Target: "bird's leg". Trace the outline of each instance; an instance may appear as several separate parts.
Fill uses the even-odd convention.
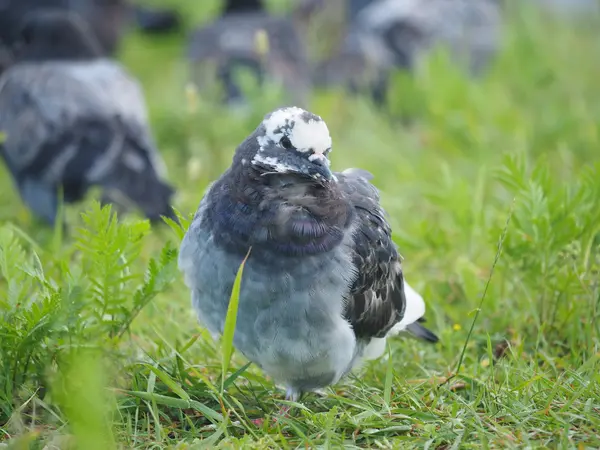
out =
[[[289,387],[286,389],[286,393],[285,400],[296,402],[299,401],[302,395],[302,391]]]
[[[285,400],[296,402],[299,401],[302,396],[303,392],[294,388],[288,387],[286,390]],[[281,417],[287,417],[291,406],[289,405],[284,405],[280,410],[278,416]]]

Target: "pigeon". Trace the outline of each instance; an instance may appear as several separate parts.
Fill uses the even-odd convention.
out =
[[[330,58],[340,46],[345,33],[346,21],[346,0],[296,0],[291,11],[291,17],[297,25],[298,30],[306,43],[308,59],[311,65]]]
[[[176,11],[165,8],[151,8],[146,6],[134,5],[133,10],[135,21],[140,30],[146,33],[151,34],[155,33],[157,34],[171,32],[181,29],[182,25],[181,17]]]
[[[148,123],[145,102],[140,86],[118,63],[101,57],[100,46],[82,19],[74,13],[51,9],[34,11],[24,19],[21,31],[21,44],[15,52],[16,61],[0,78],[0,132],[5,135],[0,151],[23,200],[35,214],[49,223],[55,224],[60,191],[65,203],[72,203],[82,199],[92,185],[103,189],[103,202],[114,202],[117,207],[128,208],[135,204],[150,220],[157,221],[162,216],[173,217],[170,201],[174,191],[163,179],[166,175],[166,168],[155,146]]]
[[[240,68],[246,70],[255,76],[260,84],[267,80],[284,88],[284,92],[289,93],[291,100],[299,104],[305,104],[310,84],[310,71],[308,66],[305,46],[298,33],[294,21],[285,17],[269,14],[261,0],[226,0],[220,15],[215,21],[194,31],[190,37],[187,52],[191,65],[192,79],[202,93],[210,90],[210,86],[217,81],[223,85],[224,94],[221,100],[229,106],[244,106],[246,102],[236,76]],[[268,38],[268,48],[260,48],[258,36],[263,31]]]
[[[321,64],[316,71],[315,85],[346,85],[355,90],[368,90],[379,104],[385,95],[390,72],[397,69],[414,72],[423,58],[436,46],[447,47],[453,59],[474,75],[484,71],[500,46],[502,18],[501,6],[494,0],[351,0],[347,9],[347,34],[337,55]]]
[[[20,25],[28,13],[49,8],[54,8],[77,13],[87,22],[99,43],[104,55],[113,55],[116,51],[126,28],[128,7],[124,0],[5,0],[0,3],[0,41],[10,48],[20,39]]]
[[[153,9],[136,5],[132,5],[126,0],[2,0],[0,4],[0,44],[10,47],[19,39],[19,25],[27,14],[36,10],[51,8],[56,8],[77,13],[87,22],[101,46],[102,51],[105,56],[114,56],[119,49],[119,45],[131,21],[134,20],[142,31],[150,33],[155,32],[169,31],[180,26],[179,18],[174,11],[159,9]]]
[[[465,64],[470,71],[477,73],[487,66],[491,58],[496,52],[500,43],[502,16],[497,0],[378,0],[359,12],[357,18],[360,27],[370,35],[378,34],[385,44],[389,59],[396,65],[414,66],[426,52],[437,45],[446,46],[456,60]]]
[[[0,42],[0,74],[2,74],[12,63],[13,58],[11,50],[7,47],[3,45]]]
[[[376,52],[371,53],[365,49],[363,43],[364,37],[358,30],[350,30],[343,38],[340,49],[329,58],[319,63],[314,71],[312,79],[314,85],[324,87],[343,87],[356,94],[365,94],[371,97],[376,104],[380,105],[384,103],[389,79],[389,74],[393,67],[385,60],[375,58]],[[396,68],[408,69],[407,65],[402,65]]]
[[[298,401],[303,393],[318,390],[335,383],[363,361],[380,357],[385,349],[386,338],[406,331],[425,341],[437,342],[439,337],[422,325],[425,303],[404,281],[400,255],[391,237],[391,230],[368,172],[356,168],[332,173],[328,157],[332,141],[326,124],[321,117],[298,107],[284,107],[267,114],[261,124],[237,148],[231,166],[208,189],[181,243],[178,264],[191,294],[192,304],[200,323],[216,338],[223,332],[229,301],[237,271],[245,258],[233,345],[279,384],[286,387],[286,399]]]
[[[392,69],[411,70],[406,58],[390,58],[386,46],[385,33],[376,27],[365,26],[358,20],[361,13],[370,8],[378,9],[377,0],[338,0],[338,3],[344,3],[344,20],[342,38],[331,55],[318,63],[312,77],[313,83],[317,86],[339,86],[347,88],[350,92],[366,94],[372,98],[377,105],[384,104],[389,78],[389,74]],[[325,0],[304,0],[313,6],[313,16],[316,9],[325,10]],[[405,43],[410,42],[411,35],[405,34]]]

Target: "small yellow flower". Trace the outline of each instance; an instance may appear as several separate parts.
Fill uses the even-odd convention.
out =
[[[188,112],[193,115],[198,109],[198,91],[196,85],[192,83],[188,83],[185,87],[185,95],[187,100]]]
[[[188,176],[191,180],[195,180],[198,179],[202,169],[202,165],[200,160],[197,158],[191,158],[188,162]]]
[[[261,57],[266,56],[269,52],[269,37],[267,33],[264,29],[260,29],[256,32],[254,40],[255,50]]]
[[[456,323],[453,326],[453,330],[455,331],[459,331],[463,328],[462,327],[460,324]]]

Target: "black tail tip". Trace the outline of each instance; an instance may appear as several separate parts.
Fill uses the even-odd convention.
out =
[[[431,343],[435,343],[439,342],[438,336],[428,329],[423,326],[418,322],[413,323],[407,326],[407,331],[417,338]]]

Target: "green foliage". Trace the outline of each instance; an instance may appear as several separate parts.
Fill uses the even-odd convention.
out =
[[[0,375],[0,423],[4,423],[26,398],[48,388],[47,380],[56,372],[61,373],[63,369],[61,361],[77,349],[93,348],[125,356],[128,352],[120,345],[133,320],[150,301],[170,284],[176,272],[175,263],[177,253],[170,243],[166,244],[157,257],[150,258],[145,269],[139,265],[140,254],[150,225],[145,221],[131,221],[119,223],[108,207],[101,209],[96,202],[90,210],[82,215],[83,224],[74,239],[57,253],[44,249],[22,231],[9,224],[0,228]]]
[[[234,282],[226,317],[223,333],[222,344],[222,378],[221,391],[223,391],[226,381],[225,377],[228,371],[231,358],[234,348],[233,346],[235,330],[238,317],[238,309],[240,292],[244,267],[252,249],[249,249],[237,272]]]
[[[530,311],[535,324],[531,330],[531,337],[539,339],[538,345],[542,344],[570,354],[576,364],[583,364],[597,352],[599,300],[598,272],[600,259],[600,164],[591,164],[582,169],[574,183],[561,184],[549,173],[547,164],[543,159],[531,168],[514,156],[508,156],[499,174],[500,180],[517,199],[513,220],[514,230],[507,239],[505,264],[519,274],[513,295],[526,299],[531,303]]]
[[[114,407],[114,400],[106,388],[107,381],[106,364],[99,352],[87,349],[83,351],[79,349],[61,357],[60,365],[61,371],[54,383],[52,391],[56,401],[68,422],[78,448],[83,448],[93,450],[111,450],[116,448],[112,432],[110,419],[111,411]]]

